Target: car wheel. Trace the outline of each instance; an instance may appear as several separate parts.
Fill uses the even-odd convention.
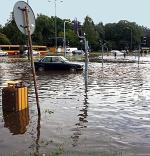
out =
[[[44,71],[44,68],[43,67],[39,67],[38,70],[40,71]]]

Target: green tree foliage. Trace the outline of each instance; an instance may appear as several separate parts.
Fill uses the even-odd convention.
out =
[[[36,44],[42,45],[47,43],[48,42],[50,38],[54,36],[54,22],[53,18],[50,18],[47,16],[40,14],[36,19],[36,27],[35,31],[33,35],[33,43]]]
[[[4,45],[2,44],[6,45],[11,44],[11,43],[7,37],[5,37],[7,36],[1,33],[0,34],[0,45]]]
[[[3,29],[2,25],[0,25],[0,33],[2,33]]]
[[[10,40],[11,44],[20,44],[21,45],[26,44],[26,36],[19,31],[14,20],[10,20],[8,23],[7,22],[3,28],[3,34],[5,34],[9,40]]]
[[[105,38],[110,44],[112,49],[130,49],[130,47],[135,48],[139,45],[141,41],[141,37],[143,36],[144,32],[142,28],[143,27],[138,26],[136,23],[132,22],[133,23],[126,21],[122,20],[117,23],[109,23],[105,25]],[[131,41],[132,39],[132,42]],[[131,45],[132,44],[132,47]]]
[[[134,22],[130,22],[125,20],[122,20],[117,23],[109,23],[105,25],[101,22],[95,25],[92,19],[88,16],[86,16],[84,20],[82,28],[82,32],[86,34],[86,39],[88,40],[90,48],[93,50],[97,50],[101,49],[99,41],[104,41],[104,40],[108,43],[107,45],[109,49],[109,50],[114,49],[128,49],[133,48],[131,49],[136,49],[140,43],[143,36],[150,36],[150,29],[138,25]],[[40,14],[39,14],[36,19],[36,26],[34,34],[32,35],[33,43],[34,44],[53,46],[54,46],[55,42],[54,43],[55,35],[55,23],[56,21],[57,29],[57,36],[59,39],[58,46],[63,46],[64,28],[64,21],[68,20],[70,19],[61,19],[57,17],[55,22],[55,17],[50,17]],[[14,20],[10,19],[9,20],[5,25],[3,28],[0,24],[1,41],[1,43],[3,39],[4,43],[12,44],[26,44],[27,41],[26,36],[21,33],[18,29],[16,25]],[[66,23],[66,40],[70,47],[76,47],[84,49],[84,44],[79,42],[81,41],[80,40],[73,30],[72,25],[71,23],[67,22]]]
[[[105,28],[102,22],[98,23],[95,27],[96,27],[96,30],[98,34],[99,39],[101,40],[105,40]]]
[[[89,43],[90,47],[92,47],[93,49],[97,49],[96,48],[98,45],[99,36],[98,31],[97,31],[94,23],[92,19],[88,16],[86,16],[86,17],[83,24],[83,29],[86,35],[86,37]]]

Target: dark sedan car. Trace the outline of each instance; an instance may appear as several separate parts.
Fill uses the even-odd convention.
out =
[[[43,58],[37,62],[34,62],[35,68],[37,70],[41,70],[39,71],[46,70],[83,70],[83,65],[82,65],[75,63],[69,62],[65,57],[61,56],[47,56]]]

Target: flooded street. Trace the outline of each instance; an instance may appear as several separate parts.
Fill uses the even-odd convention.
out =
[[[77,73],[65,72],[37,72],[37,77],[39,96],[41,111],[41,119],[38,119],[33,83],[28,62],[14,62],[12,63],[1,61],[0,66],[0,149],[0,155],[26,155],[38,153],[40,154],[68,156],[141,156],[146,156],[150,155],[150,55],[145,58],[140,58],[146,61],[140,64],[138,68],[138,63],[104,63],[103,69],[101,63],[89,63],[88,85],[85,85],[84,74],[81,72]],[[6,85],[6,80],[20,80],[20,79],[25,81],[29,87],[29,112],[25,110],[17,114],[4,114],[2,107],[2,90]]]

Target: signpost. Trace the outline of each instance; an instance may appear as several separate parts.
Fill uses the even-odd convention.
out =
[[[33,33],[35,29],[35,17],[32,9],[31,8],[26,2],[22,1],[18,1],[14,6],[13,12],[14,14],[14,18],[17,26],[20,31],[24,34],[28,36],[29,47],[29,51],[31,60],[31,66],[33,75],[34,85],[35,93],[36,97],[36,101],[37,105],[38,115],[41,116],[39,101],[37,88],[36,77],[34,63],[33,59],[32,46],[32,41],[31,36]]]
[[[78,37],[84,41],[85,47],[85,74],[84,72],[85,76],[85,84],[87,84],[88,80],[88,41],[86,40],[86,36],[84,32],[84,35],[80,34],[80,32],[79,32],[81,28],[80,22],[76,21],[78,20],[76,18],[74,21],[74,28],[75,32],[78,36]]]

